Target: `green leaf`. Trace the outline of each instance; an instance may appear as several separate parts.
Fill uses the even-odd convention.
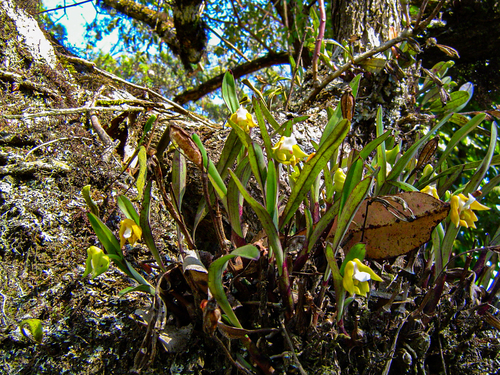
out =
[[[182,200],[185,193],[186,187],[187,168],[186,163],[186,159],[182,153],[181,154],[177,148],[174,153],[172,165],[172,186],[173,192],[177,205],[178,209],[180,210],[182,206]]]
[[[136,187],[138,191],[138,194],[136,199],[138,200],[142,199],[146,177],[147,171],[147,155],[146,150],[144,146],[140,146],[138,154],[139,170],[137,179],[136,183]]]
[[[158,265],[163,272],[165,272],[165,268],[158,250],[156,247],[154,239],[151,231],[150,224],[150,209],[151,197],[152,181],[149,181],[146,187],[144,197],[142,208],[140,215],[140,226],[143,232],[143,237],[144,241],[153,255]]]
[[[341,105],[339,104],[333,113],[326,125],[319,143],[321,147],[323,144],[329,137],[332,132],[338,125],[342,119]]]
[[[332,222],[337,215],[339,211],[339,200],[336,200],[333,205],[328,208],[326,212],[322,215],[320,219],[316,224],[311,234],[308,238],[308,253],[311,251],[323,233]]]
[[[340,207],[339,210],[342,211],[345,204],[352,191],[358,184],[361,181],[363,173],[364,165],[363,161],[361,159],[357,158],[351,166],[348,171],[342,192],[340,203]]]
[[[379,195],[387,195],[391,187],[387,182],[392,180],[393,181],[397,181],[408,164],[415,155],[420,147],[428,142],[431,136],[445,124],[451,116],[451,114],[447,114],[446,116],[442,118],[440,122],[433,128],[423,137],[418,141],[413,144],[401,157],[396,163],[387,177],[386,182],[382,188],[379,192]]]
[[[118,206],[122,212],[126,217],[127,218],[133,220],[136,224],[140,226],[139,214],[137,212],[131,201],[125,196],[120,196],[117,198],[117,202]]]
[[[227,189],[220,175],[212,161],[208,158],[206,150],[203,145],[200,138],[197,134],[193,134],[192,138],[202,153],[204,166],[206,167],[208,162],[208,176],[214,188],[223,202],[225,202],[225,198],[227,194]]]
[[[444,106],[441,100],[437,100],[432,103],[429,108],[430,111],[439,113],[440,112],[449,112],[458,111],[460,107],[464,106],[468,102],[470,98],[470,93],[466,91],[455,91],[450,94],[450,98]]]
[[[155,291],[153,287],[150,285],[144,285],[143,284],[133,287],[129,287],[125,288],[119,292],[119,297],[122,297],[127,294],[133,292],[144,292],[152,294],[150,295],[155,295]]]
[[[359,88],[359,84],[362,77],[362,74],[358,74],[353,78],[349,84],[349,85],[351,88],[351,92],[355,99],[357,96]]]
[[[95,201],[91,198],[90,193],[90,185],[87,185],[82,188],[82,194],[85,200],[87,205],[90,209],[93,214],[97,216],[99,216],[99,210],[97,205]]]
[[[255,110],[255,114],[260,131],[262,139],[263,140],[267,155],[272,155],[272,142],[265,123],[262,112],[261,106],[265,106],[262,101],[258,101],[254,97],[253,102],[253,106]]]
[[[332,246],[335,252],[340,244],[351,222],[359,207],[370,191],[375,175],[374,175],[360,181],[352,191],[344,207],[340,212],[338,219]]]
[[[39,344],[42,343],[43,337],[43,328],[41,322],[41,320],[37,319],[24,319],[20,324],[21,331],[24,336],[29,339],[32,339]],[[24,326],[25,326],[27,325],[30,331],[31,335],[31,337],[27,335],[25,331],[24,330]]]
[[[495,149],[498,143],[497,136],[497,125],[494,120],[491,125],[491,135],[489,147],[486,154],[479,167],[464,189],[463,193],[466,197],[470,193],[472,193],[477,190],[483,180],[485,175],[491,164],[491,163]]]
[[[281,276],[283,271],[283,261],[284,257],[282,248],[277,229],[271,217],[265,208],[251,196],[242,184],[234,172],[230,171],[230,173],[242,195],[252,208],[258,217],[261,225],[262,225],[268,237],[269,242],[277,263],[279,276]]]
[[[274,130],[277,131],[280,129],[280,125],[278,123],[274,118],[264,103],[262,101],[260,107],[265,118]]]
[[[311,186],[314,182],[317,176],[325,166],[347,134],[350,127],[350,122],[344,118],[335,127],[328,138],[321,145],[315,156],[310,161],[305,164],[295,185],[289,197],[287,204],[284,209],[280,223],[280,229],[281,231],[295,213],[308,192]]]
[[[152,114],[146,122],[144,126],[143,134],[146,135],[151,129],[153,125],[157,118],[157,116]]]
[[[455,132],[452,137],[434,169],[437,171],[445,159],[446,160],[449,155],[454,149],[457,144],[463,139],[473,130],[485,119],[486,115],[485,113],[480,113],[473,118],[465,125]]]
[[[278,221],[278,208],[277,204],[278,194],[278,180],[276,168],[274,162],[270,161],[268,168],[268,173],[266,181],[266,207],[267,211],[273,220],[273,221],[277,227]]]
[[[325,250],[325,254],[331,273],[333,277],[333,281],[335,290],[337,309],[337,323],[342,318],[343,314],[344,307],[345,301],[345,290],[343,286],[343,278],[338,266],[334,250],[331,243],[328,242]],[[325,279],[329,275],[329,271],[325,273]]]
[[[208,285],[212,294],[229,319],[232,325],[239,328],[243,328],[236,316],[229,303],[222,284],[222,277],[225,270],[230,259],[240,256],[247,259],[258,260],[260,253],[256,247],[252,245],[246,245],[236,249],[229,254],[222,257],[212,262],[209,268],[208,275]]]
[[[364,160],[366,160],[369,156],[380,144],[384,142],[390,137],[391,133],[391,131],[389,130],[383,134],[367,144],[360,152],[359,157]]]
[[[239,102],[238,97],[236,91],[236,87],[234,77],[231,71],[226,71],[226,72],[223,78],[222,87],[222,95],[223,99],[227,106],[231,114],[235,113],[239,108]]]
[[[419,191],[419,189],[408,183],[400,181],[388,181],[388,183],[404,191]]]
[[[123,259],[123,254],[121,253],[121,249],[119,240],[115,237],[111,230],[97,217],[93,213],[88,213],[87,215],[93,229],[97,236],[99,240],[102,244],[108,254],[116,255]]]
[[[217,169],[222,179],[226,178],[228,174],[228,168],[232,167],[242,147],[241,141],[240,141],[238,136],[233,129],[229,134],[226,140],[219,160],[217,164]]]
[[[234,232],[243,238],[243,234],[241,226],[240,214],[242,207],[243,201],[243,197],[240,192],[234,180],[230,179],[228,183],[227,204],[229,221]],[[247,158],[245,158],[240,163],[236,169],[235,173],[241,181],[244,186],[246,186],[250,178],[251,173],[251,169]]]

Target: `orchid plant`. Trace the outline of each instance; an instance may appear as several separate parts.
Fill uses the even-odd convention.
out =
[[[499,183],[498,178],[485,184],[484,177],[489,167],[499,163],[498,155],[494,156],[497,134],[496,123],[491,124],[491,143],[484,160],[457,168],[446,164],[446,159],[458,142],[485,120],[485,114],[480,114],[467,121],[445,148],[435,166],[431,167],[438,143],[433,136],[471,96],[459,94],[460,100],[443,111],[424,92],[422,104],[437,112],[435,125],[404,152],[395,132],[384,129],[382,109],[378,109],[375,121],[376,137],[361,150],[345,155],[345,143],[352,126],[352,116],[361,78],[360,74],[350,82],[349,97],[331,111],[320,141],[309,146],[315,150],[308,155],[298,143],[293,133],[294,124],[308,118],[304,115],[279,125],[258,93],[251,103],[251,113],[239,103],[236,84],[231,73],[226,73],[222,88],[222,96],[231,114],[227,120],[231,128],[218,162],[212,161],[196,133],[191,136],[177,126],[170,126],[162,136],[156,151],[173,150],[171,196],[164,187],[161,162],[153,168],[155,174],[144,187],[144,181],[138,182],[139,196],[144,195],[140,214],[125,196],[118,197],[118,204],[124,216],[117,238],[98,217],[98,209],[90,204],[89,220],[104,248],[89,247],[85,275],[91,274],[93,278],[106,271],[111,260],[122,271],[137,281],[138,285],[120,292],[145,291],[157,297],[159,283],[174,274],[175,265],[164,266],[164,255],[158,251],[150,229],[149,216],[153,178],[167,209],[176,223],[179,249],[178,260],[182,266],[182,274],[196,304],[161,294],[166,305],[191,304],[182,311],[202,310],[204,330],[214,337],[218,329],[227,337],[238,338],[247,349],[252,361],[265,373],[271,373],[272,362],[261,355],[229,301],[228,292],[247,298],[248,305],[255,302],[255,295],[249,295],[248,288],[263,288],[256,295],[272,295],[288,323],[307,310],[312,322],[317,322],[329,287],[334,286],[337,321],[341,330],[351,301],[369,297],[371,290],[391,281],[380,266],[374,268],[370,260],[398,256],[418,247],[427,248],[430,267],[436,272],[428,278],[434,283],[452,259],[453,244],[461,228],[475,228],[478,219],[473,211],[490,209],[477,201],[477,190],[482,183],[483,196]],[[424,201],[419,190],[440,210],[434,214],[431,240],[425,238],[403,250],[389,250],[379,257],[374,241],[385,235],[369,233],[367,219],[380,214],[369,209],[379,203],[388,216],[380,227],[393,228],[424,220],[432,214],[418,211],[408,197]],[[204,199],[200,202],[192,230],[188,229],[182,214],[182,199],[186,186],[185,169],[188,160],[201,171]],[[318,310],[307,309],[300,295],[295,299],[304,270],[311,270],[312,261],[318,261],[318,251],[326,258],[314,304]],[[123,248],[143,240],[156,260],[157,278],[144,278],[123,256]],[[209,266],[201,260],[195,239],[197,225],[208,215],[214,227],[219,248]],[[460,193],[448,194],[450,175],[456,179],[463,168],[474,170],[474,175]],[[258,216],[261,234],[255,238],[245,235],[245,204]],[[259,280],[264,272],[271,287],[267,290]],[[248,183],[252,177],[257,183],[256,191],[249,191]],[[227,285],[223,275],[231,275],[235,284]],[[302,239],[299,247],[292,250],[292,244],[298,238]],[[225,214],[229,227],[224,228],[221,212]],[[426,83],[427,93],[433,90],[433,82]],[[285,186],[291,192],[284,196]],[[257,266],[258,272],[248,271]],[[445,73],[437,67],[438,74]]]

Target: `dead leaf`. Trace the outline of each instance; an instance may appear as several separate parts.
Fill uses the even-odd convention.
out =
[[[366,242],[366,257],[374,259],[381,259],[390,258],[405,254],[429,241],[433,230],[439,223],[447,217],[450,205],[427,194],[415,191],[402,193],[392,196],[378,197],[388,202],[391,206],[386,206],[381,201],[368,198],[362,203],[351,224],[345,236],[348,241],[344,248],[349,249],[355,244],[362,240],[363,226],[365,225],[363,242]],[[365,223],[366,211],[368,214]]]

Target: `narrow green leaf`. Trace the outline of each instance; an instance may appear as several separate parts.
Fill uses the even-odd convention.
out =
[[[449,155],[454,149],[457,144],[463,139],[473,130],[485,119],[486,115],[485,113],[480,113],[473,118],[465,125],[455,132],[452,137],[434,169],[437,171],[445,159],[446,160]]]
[[[139,214],[137,212],[131,201],[125,196],[120,196],[117,198],[117,202],[118,206],[122,212],[126,217],[127,218],[133,220],[136,224],[140,226]]]
[[[192,138],[200,150],[202,154],[203,158],[203,164],[206,166],[208,162],[208,176],[211,182],[222,201],[225,202],[225,198],[227,194],[227,189],[220,175],[212,161],[208,158],[206,150],[203,145],[200,138],[197,134],[193,134]]]
[[[30,335],[29,337],[24,330],[24,326],[28,325],[31,335],[31,339],[38,343],[42,343],[43,337],[43,328],[41,322],[41,320],[37,319],[24,319],[20,324],[21,331],[23,335],[29,339],[30,339]]]
[[[338,125],[342,119],[341,105],[339,104],[333,113],[326,125],[319,143],[321,147],[325,141],[330,137],[330,135],[333,131]]]
[[[333,277],[333,280],[336,298],[337,312],[337,323],[342,318],[345,302],[345,290],[343,286],[343,278],[338,267],[334,249],[331,243],[328,242],[325,251],[325,256],[326,256],[329,268]],[[329,272],[325,272],[325,280],[328,278]]]
[[[450,94],[450,100],[448,100],[444,106],[441,100],[437,100],[432,103],[429,108],[430,111],[439,113],[440,112],[452,112],[457,110],[468,102],[470,98],[470,94],[466,91],[455,91]]]
[[[362,74],[358,74],[353,78],[349,84],[349,85],[351,88],[351,92],[355,99],[357,96],[359,88],[359,84],[362,77]]]
[[[447,115],[443,117],[439,123],[435,126],[423,137],[418,141],[413,144],[401,157],[396,163],[387,177],[386,180],[386,183],[379,192],[379,195],[387,195],[391,187],[387,182],[388,181],[397,181],[405,168],[411,160],[415,155],[420,147],[428,142],[431,136],[445,124],[451,116],[451,114],[447,114]]]
[[[123,297],[123,296],[132,292],[144,292],[149,293],[153,295],[155,294],[155,289],[151,287],[153,286],[143,285],[142,284],[134,287],[129,287],[122,289],[119,293],[119,297]]]
[[[404,191],[419,191],[419,189],[408,183],[400,181],[388,181],[388,183]]]
[[[146,122],[144,126],[143,133],[145,135],[150,131],[153,125],[157,118],[157,116],[152,114]]]
[[[152,181],[149,181],[146,187],[143,200],[142,209],[140,213],[140,226],[143,232],[143,237],[144,241],[148,247],[156,261],[161,270],[165,273],[165,268],[158,250],[156,247],[154,239],[151,231],[150,224],[150,209],[151,197]]]
[[[182,206],[182,200],[185,193],[186,188],[187,168],[186,163],[186,159],[183,154],[176,149],[174,153],[172,165],[172,181],[173,193],[177,203],[177,206],[180,210]]]
[[[332,131],[329,137],[325,140],[316,154],[310,161],[305,164],[295,185],[289,197],[287,204],[284,209],[280,223],[280,231],[285,226],[295,213],[308,192],[311,186],[314,182],[317,176],[325,166],[347,134],[350,127],[350,122],[345,119],[338,123]]]
[[[111,231],[98,217],[91,213],[88,213],[87,215],[93,229],[97,236],[99,240],[102,244],[108,254],[118,255],[122,260],[123,256],[121,252],[120,242],[114,235]]]
[[[369,156],[378,146],[384,142],[390,137],[391,133],[390,129],[389,131],[387,131],[383,134],[367,144],[360,152],[359,156],[364,160],[366,160]]]
[[[239,109],[239,102],[236,91],[236,86],[233,73],[227,70],[223,78],[222,88],[222,95],[223,99],[232,115],[234,113]]]
[[[340,244],[351,222],[359,207],[370,191],[375,175],[374,175],[360,181],[352,191],[344,207],[340,212],[338,219],[333,242],[332,241],[332,246],[335,252]]]
[[[277,204],[278,194],[278,180],[276,168],[274,162],[270,161],[268,168],[268,173],[266,181],[266,207],[267,211],[273,220],[273,221],[277,227],[278,221],[278,208]]]
[[[321,236],[337,215],[339,211],[339,200],[336,200],[333,205],[328,208],[326,212],[322,215],[320,219],[316,224],[311,234],[308,238],[308,254],[312,250],[314,246],[320,238]]]
[[[232,228],[236,234],[243,238],[243,234],[241,226],[241,214],[242,210],[243,198],[236,184],[232,178],[228,181],[227,198],[228,217]],[[247,158],[242,160],[236,169],[235,173],[241,181],[244,186],[246,186],[250,178],[251,173],[251,169]]]
[[[351,166],[348,171],[342,192],[340,203],[340,207],[339,209],[341,212],[352,191],[359,183],[361,181],[363,174],[364,164],[362,160],[357,158]]]
[[[269,242],[277,263],[279,276],[281,276],[283,271],[283,261],[284,257],[282,248],[277,229],[271,217],[265,208],[250,195],[236,175],[230,169],[230,173],[241,193],[257,215],[268,237]]]
[[[485,196],[494,188],[499,185],[500,185],[500,175],[498,175],[490,179],[488,183],[484,185],[481,189],[483,196]]]
[[[93,214],[97,216],[99,216],[99,210],[97,205],[90,195],[90,185],[87,185],[82,188],[82,194],[87,205],[90,209]]]
[[[264,106],[263,101],[259,101],[255,98],[253,98],[253,107],[255,110],[255,114],[260,131],[263,142],[268,156],[272,155],[272,142],[265,123],[262,112],[261,106]]]
[[[261,103],[260,107],[265,118],[274,130],[277,131],[280,127],[280,126],[276,120],[274,118],[263,101]]]
[[[136,187],[138,191],[138,194],[136,199],[138,200],[142,199],[146,177],[147,171],[147,155],[146,150],[144,146],[140,146],[138,154],[138,158],[139,168],[138,176],[136,182]]]
[[[226,178],[228,174],[228,168],[232,167],[242,147],[241,141],[240,141],[238,136],[233,129],[229,134],[226,140],[219,160],[217,164],[217,169],[222,179]]]
[[[491,161],[498,141],[497,136],[497,125],[494,120],[491,125],[491,135],[489,147],[487,152],[479,167],[465,188],[463,194],[467,196],[468,193],[472,193],[477,190],[483,180],[485,175],[491,164]]]
[[[208,285],[212,294],[222,309],[229,319],[232,325],[239,328],[243,328],[231,307],[229,303],[222,284],[222,277],[225,270],[230,259],[240,256],[247,259],[258,260],[260,253],[256,247],[252,245],[246,245],[232,251],[231,253],[220,258],[211,263],[208,273]]]

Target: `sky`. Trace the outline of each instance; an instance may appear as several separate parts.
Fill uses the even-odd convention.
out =
[[[74,46],[81,49],[85,49],[86,45],[85,39],[86,29],[86,25],[91,23],[97,15],[97,9],[94,2],[88,2],[80,5],[51,12],[50,11],[50,16],[56,23],[60,23],[66,27],[68,40],[69,43]],[[116,31],[97,42],[96,47],[99,49],[108,50],[118,42],[118,32]],[[64,6],[68,6],[82,1],[84,0],[42,0],[46,10]]]

